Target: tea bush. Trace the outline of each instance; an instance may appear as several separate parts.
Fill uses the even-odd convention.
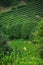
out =
[[[24,23],[21,30],[21,37],[25,39],[29,39],[29,36],[32,30],[36,25],[36,22],[34,21],[28,20],[30,21],[24,22]]]
[[[7,45],[8,41],[4,33],[2,32],[0,32],[0,65],[7,65],[8,62],[12,60],[12,58],[10,57],[13,51],[13,50],[8,44]]]
[[[43,43],[43,18],[39,23],[37,27],[33,30],[35,32],[31,32],[30,37],[31,40],[35,43]]]

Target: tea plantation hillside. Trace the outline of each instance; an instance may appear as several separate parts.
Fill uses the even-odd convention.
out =
[[[39,1],[37,0],[29,1],[31,0],[27,1],[26,0],[26,5],[16,6],[18,7],[12,6],[12,9],[10,11],[6,12],[0,12],[0,65],[43,65],[43,5],[41,1],[40,3],[40,0]]]
[[[26,5],[22,6],[20,6],[16,9],[17,8],[11,8],[13,9],[9,12],[0,14],[0,25],[1,29],[4,33],[5,35],[6,33],[7,37],[8,37],[11,38],[9,37],[20,38],[27,38],[28,37],[29,39],[29,35],[32,30],[36,25],[37,27],[37,25],[39,22],[40,18],[42,18],[43,16],[43,5],[39,4],[41,3],[37,1],[35,2],[30,2]],[[27,25],[28,23],[28,27]],[[38,19],[38,17],[39,17],[39,18]],[[27,28],[26,29],[26,27],[27,27]],[[27,34],[27,32],[28,32],[28,33]],[[25,34],[26,34],[26,35],[25,36]]]

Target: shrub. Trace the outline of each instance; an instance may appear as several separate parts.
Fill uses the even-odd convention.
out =
[[[37,27],[31,32],[30,36],[30,40],[36,43],[43,43],[43,18],[39,23]]]
[[[41,58],[43,59],[43,44],[41,44],[38,49],[40,57]]]
[[[14,23],[16,24],[11,26],[9,31],[10,33],[9,32],[10,36],[8,36],[12,39],[13,38],[17,39],[21,38],[21,32],[22,22],[16,22],[18,23]]]
[[[32,21],[34,22],[28,21],[26,23],[25,21],[22,27],[21,33],[21,37],[25,39],[29,39],[30,32],[31,32],[34,26],[36,26],[36,22]]]
[[[6,37],[3,33],[4,32],[0,32],[0,65],[4,65],[2,64],[6,65],[8,65],[4,63],[6,63],[9,61],[6,60],[5,59],[9,57],[13,51],[13,49],[7,44],[7,40],[8,41]],[[7,61],[7,62],[6,62],[6,61]]]

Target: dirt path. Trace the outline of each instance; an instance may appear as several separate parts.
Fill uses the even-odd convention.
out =
[[[12,8],[11,7],[3,8],[5,7],[0,7],[0,13],[4,13],[10,11],[11,11]]]

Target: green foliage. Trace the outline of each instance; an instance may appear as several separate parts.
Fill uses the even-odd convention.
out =
[[[12,36],[13,35],[16,40],[17,37],[17,39],[21,38],[21,29],[22,23],[18,22],[16,23],[14,24],[16,25],[12,25],[10,29],[11,35]]]
[[[12,0],[12,5],[17,5],[19,2],[19,0]]]
[[[17,5],[19,1],[20,0],[0,0],[0,5],[6,7],[13,5]]]
[[[36,22],[30,20],[26,22],[25,21],[22,27],[21,34],[22,38],[27,39],[29,39],[29,36],[32,30],[36,25]]]
[[[40,43],[38,46],[38,44],[35,44],[35,45],[30,42],[32,41],[26,41],[22,39],[18,39],[20,40],[14,40],[10,42],[10,46],[14,49],[15,53],[14,51],[14,57],[15,59],[14,64],[18,65],[16,64],[21,65],[41,65],[42,64],[43,65],[43,59],[40,58],[39,50],[37,49],[39,45],[40,46]],[[25,52],[24,47],[26,47],[26,51]]]
[[[40,3],[40,8],[39,5],[40,2],[36,1],[38,2],[33,1],[35,2],[28,2],[28,4],[27,5],[18,7],[16,11],[16,8],[15,8],[11,11],[4,13],[0,14],[0,19],[1,23],[0,21],[0,27],[3,32],[6,36],[6,37],[11,39],[22,38],[28,38],[29,40],[30,34],[31,33],[34,28],[35,30],[35,28],[38,24],[39,23],[39,19],[36,18],[37,14],[36,16],[37,13],[40,17],[43,16],[43,12],[42,7],[40,10],[41,5],[43,7]],[[38,38],[37,42],[39,40]],[[30,6],[30,4],[31,4],[31,5]],[[37,38],[36,37],[36,39],[37,39]]]
[[[42,58],[43,60],[43,43],[42,43],[39,48],[38,51],[39,49],[40,58]]]
[[[3,32],[0,30],[0,43],[1,45],[4,41],[6,44],[6,39],[7,39]]]
[[[28,3],[29,2],[37,1],[36,2],[38,1],[42,3],[43,3],[43,0],[0,0],[0,5],[6,7],[7,5],[7,7],[12,5],[16,5],[19,4],[19,1],[24,1]]]
[[[8,44],[7,45],[8,41],[4,33],[2,32],[0,32],[0,65],[7,65],[7,63],[9,60],[10,59],[11,61],[11,58],[9,57],[13,51],[13,50]],[[9,59],[8,60],[8,58],[9,58]]]
[[[34,32],[32,31],[30,35],[30,39],[35,43],[43,43],[43,18],[39,23],[37,27],[35,28]]]
[[[17,11],[16,9],[13,10],[12,8],[12,11],[5,13],[0,14],[0,65],[43,65],[43,47],[40,47],[39,51],[40,50],[39,52],[37,49],[38,48],[40,44],[39,45],[37,44],[33,45],[32,43],[43,43],[43,18],[40,22],[39,20],[35,18],[37,13],[38,15],[43,16],[43,9],[39,7],[41,7],[42,6],[43,7],[42,5],[39,6],[40,2],[39,1],[35,2],[36,1],[32,2],[27,2],[29,3],[25,6],[22,6],[18,7]],[[18,0],[12,0],[12,2],[10,0],[8,1],[10,1],[9,4],[7,0],[5,1],[7,2],[3,2],[4,4],[2,5],[6,6],[11,5],[11,2],[12,4],[13,5],[18,3]],[[14,41],[13,39],[20,39],[18,38],[28,39],[32,41],[17,40]],[[10,43],[8,39],[12,39],[10,41]],[[9,42],[9,45],[6,43]],[[30,1],[32,0],[28,0]]]
[[[11,5],[11,0],[0,0],[1,4],[0,2],[1,5],[6,7],[7,6]]]
[[[14,57],[13,59],[14,55],[12,52],[9,56],[3,55],[3,57],[0,53],[0,65],[13,65],[14,61]]]

